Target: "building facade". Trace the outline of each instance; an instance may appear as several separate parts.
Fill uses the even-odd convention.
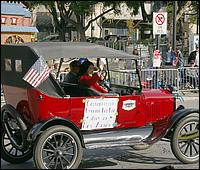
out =
[[[1,44],[20,43],[35,41],[35,40],[37,37],[37,35],[36,35],[38,31],[37,28],[32,26],[32,17],[30,12],[20,3],[14,3],[3,1],[1,1]]]
[[[102,17],[93,22],[86,32],[86,36],[97,37],[104,37],[107,35],[113,35],[128,36],[133,39],[138,40],[140,32],[138,28],[131,30],[132,34],[128,35],[129,31],[129,29],[127,25],[127,22],[132,22],[133,25],[137,23],[138,21],[142,21],[143,19],[141,9],[140,7],[137,15],[132,15],[132,10],[128,8],[126,4],[122,3],[120,6],[120,9],[121,13],[116,14],[112,11],[106,14]],[[89,20],[94,18],[99,15],[105,10],[107,10],[103,7],[102,3],[97,3],[99,4],[95,5],[93,14],[89,17],[87,17],[85,21],[86,25]],[[152,10],[152,2],[148,2],[144,4],[147,14],[150,14]]]

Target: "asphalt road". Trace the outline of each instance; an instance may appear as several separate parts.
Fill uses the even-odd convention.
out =
[[[148,149],[144,150],[136,151],[129,147],[121,147],[102,149],[90,149],[84,150],[83,158],[81,163],[78,169],[158,169],[166,166],[171,165],[176,169],[199,169],[199,163],[193,164],[183,164],[176,159],[171,151],[170,144],[166,142],[160,141]],[[35,169],[34,163],[32,159],[22,164],[11,164],[6,162],[1,159],[1,169]],[[185,99],[184,103],[185,107],[192,107],[199,108],[199,97],[193,96],[183,98]]]
[[[183,164],[176,159],[172,153],[169,144],[165,142],[158,142],[158,143],[154,145],[150,148],[146,150],[138,151],[133,150],[129,147],[120,147],[114,148],[100,149],[84,150],[84,153],[82,161],[79,167],[79,169],[158,169],[165,166],[171,165],[177,169],[199,169],[199,163],[195,164]],[[31,160],[25,163],[21,164],[10,164],[2,160],[1,161],[1,169],[35,169],[35,167],[32,158]]]

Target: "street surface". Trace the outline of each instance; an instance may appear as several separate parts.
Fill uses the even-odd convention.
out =
[[[158,169],[168,165],[172,165],[176,169],[199,169],[199,163],[193,164],[183,164],[176,159],[171,151],[170,144],[162,141],[157,143],[148,149],[144,150],[136,151],[129,147],[121,147],[102,149],[98,149],[84,150],[83,158],[81,163],[79,169]],[[22,164],[11,164],[1,160],[1,169],[35,169],[34,163],[32,159]],[[192,107],[199,108],[199,98],[198,94],[190,94],[189,97],[184,97],[185,101],[183,103],[185,107]]]

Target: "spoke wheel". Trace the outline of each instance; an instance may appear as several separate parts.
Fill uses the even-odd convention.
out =
[[[188,116],[180,120],[174,130],[171,142],[171,145],[172,151],[178,160],[179,159],[181,162],[186,163],[195,163],[199,161],[199,138],[200,137],[196,136],[190,138],[187,134],[194,134],[191,132],[195,132],[197,129],[197,128],[199,121],[199,117],[192,116]],[[185,137],[186,135],[187,137],[187,138]]]
[[[1,141],[2,139],[1,144],[1,155],[3,160],[8,162],[17,164],[18,163],[22,163],[27,161],[32,158],[33,154],[32,156],[32,149],[31,147],[24,151],[25,150],[18,150],[12,143],[10,139],[4,129],[2,127],[1,132],[2,132],[1,134],[2,136]]]
[[[75,132],[71,129],[67,127],[63,126],[55,126],[50,128],[49,128],[43,132],[41,136],[38,139],[35,145],[34,154],[34,160],[37,168],[42,169],[71,169],[78,168],[82,158],[82,147],[79,139]]]
[[[12,145],[17,149],[22,151],[27,148],[29,144],[26,139],[28,130],[22,119],[20,114],[10,105],[4,105],[2,108],[1,114],[2,118],[2,129],[3,127],[8,137],[11,141]]]

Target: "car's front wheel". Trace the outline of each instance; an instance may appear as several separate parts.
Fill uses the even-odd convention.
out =
[[[179,160],[184,163],[190,164],[191,163],[195,163],[199,161],[199,120],[199,116],[188,116],[186,117],[181,119],[177,124],[174,129],[171,142],[171,148],[173,153],[176,157]]]
[[[34,160],[35,164],[38,169],[77,169],[81,161],[82,157],[83,151],[80,139],[74,131],[66,126],[56,125],[45,130],[37,140],[34,147]]]

